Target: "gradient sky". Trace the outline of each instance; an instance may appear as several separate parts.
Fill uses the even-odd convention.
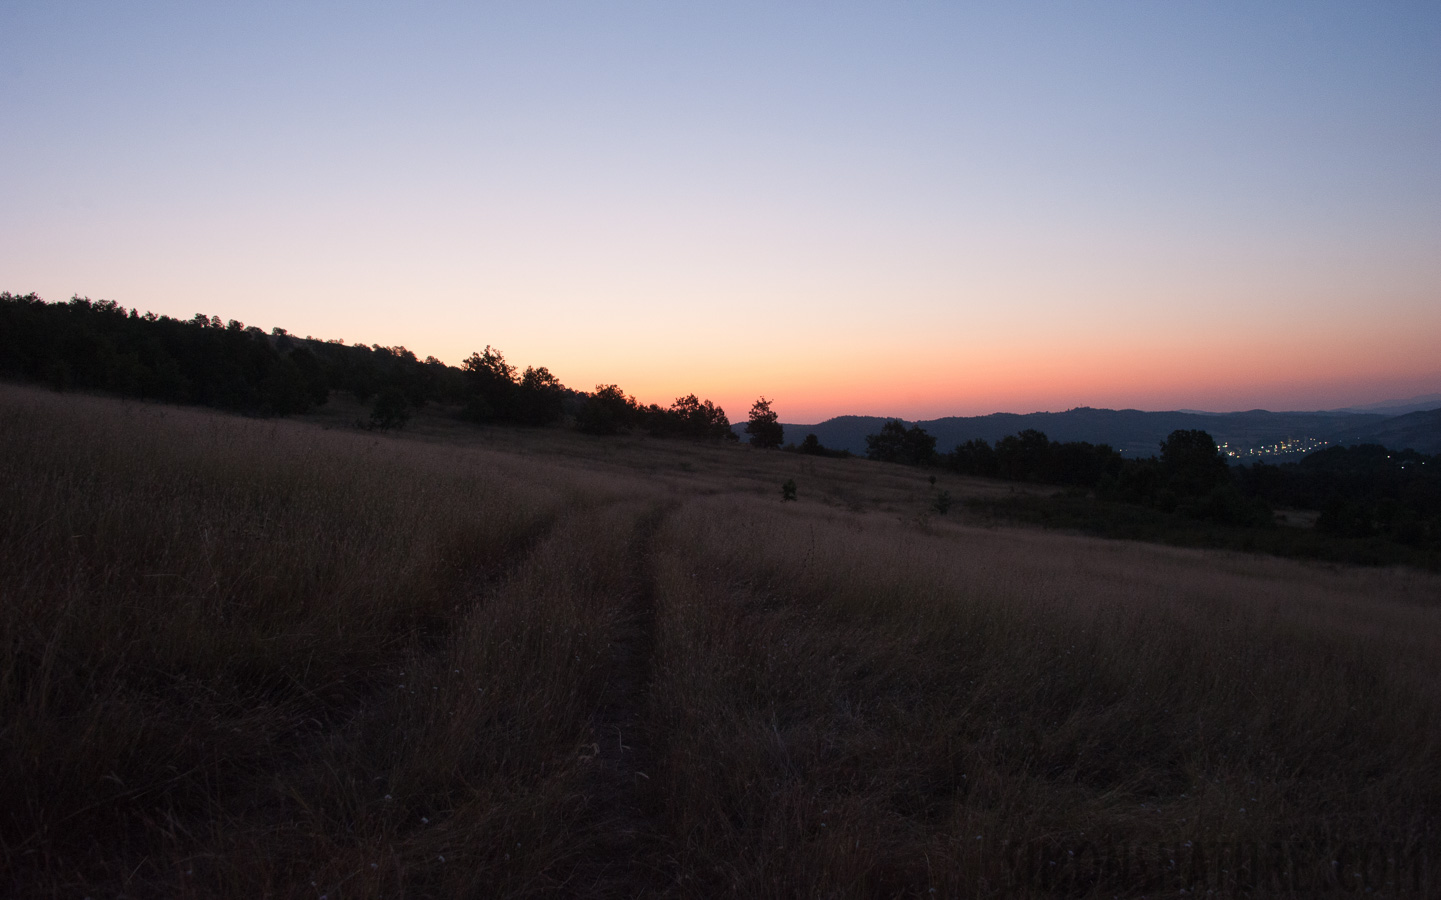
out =
[[[695,391],[740,418],[762,392],[787,422],[811,422],[842,413],[930,416],[1093,407],[1325,409],[1441,389],[1441,3],[909,3],[87,4],[0,2],[0,289],[61,300],[77,293],[184,318],[199,312],[351,342],[398,344],[455,363],[489,343],[520,365],[545,365],[572,388],[615,382],[648,403]]]

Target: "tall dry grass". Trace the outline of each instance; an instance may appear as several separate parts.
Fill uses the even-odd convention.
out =
[[[993,528],[925,515],[932,486],[901,467],[628,438],[601,441],[553,432],[454,429],[440,420],[401,438],[0,387],[0,892],[21,896],[391,897],[588,896],[1158,896],[1187,885],[1183,871],[1067,867],[1067,854],[1088,844],[1157,847],[1283,845],[1303,881],[1265,883],[1259,893],[1306,896],[1300,885],[1362,886],[1334,861],[1349,841],[1384,842],[1402,863],[1357,863],[1380,895],[1436,890],[1433,853],[1441,830],[1441,577],[1407,570],[1364,570]],[[997,491],[995,484],[947,481],[950,491]],[[802,500],[782,504],[778,486],[792,478]],[[1408,881],[1418,860],[1432,882]],[[1019,865],[1016,847],[1043,851]]]
[[[1417,572],[1337,570],[1282,561],[1036,534],[900,523],[744,500],[708,500],[676,516],[661,541],[657,678],[653,694],[668,847],[679,891],[753,896],[998,895],[1154,895],[1159,882],[1130,875],[1046,882],[1005,861],[1018,845],[1133,845],[1286,844],[1312,885],[1335,875],[1330,863],[1348,841],[1389,842],[1411,854],[1434,849],[1441,822],[1441,579]]]
[[[576,761],[605,682],[604,658],[629,585],[623,545],[639,509],[617,501],[633,492],[527,468],[493,455],[190,411],[5,390],[0,413],[0,836],[9,887],[23,896],[109,888],[141,895],[315,896],[312,883],[360,896],[413,892],[468,897],[481,885],[520,894],[554,886],[582,845],[570,831],[586,806]]]

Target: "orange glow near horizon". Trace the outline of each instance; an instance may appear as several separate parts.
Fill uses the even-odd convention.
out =
[[[1013,347],[950,357],[918,348],[912,355],[879,355],[867,365],[856,365],[857,356],[825,353],[738,369],[702,354],[689,365],[669,359],[656,366],[634,359],[613,368],[598,360],[582,367],[551,366],[556,373],[612,370],[616,376],[596,379],[595,383],[617,383],[643,402],[669,403],[674,397],[693,392],[723,405],[732,421],[743,420],[756,397],[768,397],[784,422],[811,423],[846,414],[898,416],[911,420],[1005,412],[1059,411],[1079,406],[1157,410],[1182,408],[1227,411],[1250,409],[1303,410],[1335,408],[1441,391],[1441,373],[1427,353],[1425,332],[1408,336],[1390,335],[1386,341],[1336,340],[1321,346],[1309,341],[1289,345],[1256,339],[1135,348]],[[578,389],[590,390],[594,383],[566,381]]]
[[[489,344],[518,366],[544,366],[575,390],[613,382],[647,404],[695,392],[741,420],[763,394],[784,421],[803,425],[846,413],[920,418],[1073,408],[1324,409],[1441,392],[1441,189],[1436,150],[1441,144],[1441,6],[1408,5],[1364,15],[1342,8],[1306,8],[1304,30],[1286,5],[1164,5],[1140,14],[1097,15],[1082,7],[869,4],[821,15],[803,6],[584,5],[559,16],[545,4],[377,9],[341,16],[323,5],[297,4],[285,16],[240,4],[86,9],[32,3],[14,8],[0,34],[7,64],[0,104],[15,139],[0,146],[0,290],[63,300],[75,293],[186,319],[198,312],[323,338],[405,347],[455,364]]]
[[[1405,319],[1361,320],[1332,303],[1297,324],[1261,316],[1252,331],[1229,331],[1210,321],[1192,325],[1132,304],[1124,333],[1078,309],[1038,302],[1034,318],[1022,312],[937,316],[938,327],[918,331],[863,304],[825,320],[812,309],[777,304],[769,318],[755,308],[727,318],[712,318],[710,304],[627,318],[619,328],[605,326],[616,307],[599,301],[576,307],[571,321],[556,323],[512,307],[486,308],[438,330],[434,308],[308,306],[302,309],[260,306],[239,295],[178,306],[117,297],[120,302],[184,319],[197,310],[324,339],[406,346],[422,358],[433,355],[453,365],[490,343],[518,367],[545,366],[571,389],[587,391],[612,382],[642,402],[665,405],[690,392],[723,406],[732,421],[743,421],[756,397],[767,396],[783,421],[807,425],[840,415],[898,416],[910,420],[1007,412],[1059,411],[1079,406],[1106,408],[1238,410],[1328,409],[1441,392],[1441,369],[1433,362],[1436,339],[1441,333],[1441,304],[1410,303]]]

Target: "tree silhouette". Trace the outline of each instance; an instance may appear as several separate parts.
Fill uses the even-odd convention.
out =
[[[1160,446],[1161,468],[1171,490],[1181,496],[1200,496],[1229,481],[1229,468],[1211,436],[1203,430],[1188,429],[1173,431]]]
[[[998,474],[998,464],[995,450],[983,439],[972,439],[955,447],[945,460],[948,467],[962,474],[980,476],[993,476]]]
[[[901,420],[889,420],[883,425],[880,433],[866,436],[867,457],[873,460],[915,465],[931,463],[934,457],[936,440],[917,424],[908,429]]]
[[[995,446],[996,466],[1001,477],[1009,480],[1049,482],[1055,480],[1052,468],[1052,444],[1044,433],[1034,429],[1026,429],[1016,435],[1003,437]]]
[[[483,422],[492,419],[509,420],[514,411],[516,387],[515,367],[506,362],[502,353],[487,345],[482,353],[473,353],[462,365],[467,376],[469,395],[466,402],[465,416],[474,421]]]
[[[655,435],[737,440],[723,409],[692,394],[679,398],[669,407],[641,406],[612,384],[588,396],[569,390],[545,367],[528,367],[522,374],[493,346],[473,354],[458,368],[431,356],[422,361],[407,347],[357,344],[293,335],[277,325],[270,332],[204,312],[182,319],[130,310],[113,301],[76,297],[50,304],[35,294],[0,293],[0,377],[48,383],[58,389],[99,390],[148,399],[204,405],[257,415],[288,415],[325,403],[333,391],[345,391],[367,406],[392,388],[399,391],[411,412],[432,402],[459,409],[462,417],[478,422],[549,424],[573,413],[581,430],[604,434],[640,427]],[[381,410],[395,401],[388,396]],[[377,422],[394,420],[383,414]]]
[[[723,409],[708,400],[700,400],[694,393],[676,399],[660,421],[666,422],[665,428],[673,428],[675,432],[686,436],[737,440]]]
[[[783,442],[783,428],[778,422],[778,416],[771,408],[770,401],[762,396],[756,400],[751,409],[745,430],[750,436],[750,445],[765,449],[779,447]]]
[[[528,367],[521,378],[517,401],[520,421],[526,424],[535,425],[547,424],[562,418],[563,400],[566,390],[559,380],[545,367]]]
[[[600,435],[614,434],[635,425],[638,418],[638,405],[633,397],[627,396],[618,385],[597,385],[595,391],[587,396],[577,415],[577,428],[586,433]]]

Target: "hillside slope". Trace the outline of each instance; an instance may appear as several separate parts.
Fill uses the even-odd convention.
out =
[[[1441,408],[1427,411],[1414,412],[1388,419],[1378,423],[1361,425],[1348,429],[1339,436],[1339,441],[1345,443],[1375,443],[1397,450],[1412,449],[1422,453],[1431,454],[1441,453]]]

